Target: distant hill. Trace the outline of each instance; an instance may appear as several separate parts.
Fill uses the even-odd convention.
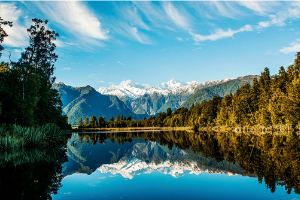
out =
[[[91,118],[94,114],[97,118],[104,115],[108,121],[111,116],[122,115],[126,117],[130,116],[134,119],[141,119],[150,115],[154,115],[160,112],[165,112],[169,107],[173,110],[179,107],[185,107],[189,108],[193,103],[200,103],[204,100],[210,100],[215,95],[223,97],[227,94],[233,93],[242,85],[246,83],[252,84],[254,78],[260,76],[254,75],[244,76],[236,79],[224,79],[221,81],[206,82],[201,84],[194,82],[189,84],[174,80],[156,86],[155,88],[147,85],[134,84],[130,81],[125,81],[118,86],[112,86],[109,88],[102,88],[102,92],[109,90],[109,94],[116,94],[114,95],[102,94],[90,86],[82,87],[75,87],[69,86],[63,83],[56,83],[54,86],[60,93],[62,95],[61,99],[63,103],[63,110],[67,115],[69,119],[69,123],[77,126],[79,117],[81,116],[83,120],[87,117]],[[128,94],[124,95],[127,90]]]
[[[199,104],[204,100],[210,100],[215,95],[222,97],[223,97],[228,94],[233,93],[241,86],[247,83],[251,84],[252,85],[254,77],[255,78],[259,78],[259,76],[257,75],[247,75],[249,76],[240,77],[227,81],[227,82],[212,86],[211,87],[203,88],[197,91],[186,100],[181,106],[181,107],[185,107],[190,108],[193,103],[195,104]]]
[[[90,86],[83,87],[79,87],[73,88],[75,87],[68,86],[62,83],[55,84],[55,88],[59,91],[62,96],[63,107],[63,111],[67,114],[69,123],[73,125],[77,125],[79,117],[81,116],[83,120],[87,117],[91,118],[94,114],[97,118],[104,115],[108,121],[111,116],[122,115],[125,117],[130,116],[134,119],[139,119],[142,117],[135,114],[126,106],[124,102],[120,100],[117,96],[103,95],[98,92]]]

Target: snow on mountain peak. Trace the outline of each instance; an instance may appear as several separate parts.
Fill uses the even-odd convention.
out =
[[[207,81],[203,83],[199,83],[195,81],[189,82],[183,82],[177,79],[174,79],[174,78],[167,82],[161,83],[154,87],[147,84],[142,84],[134,83],[130,80],[126,80],[121,82],[118,86],[112,85],[108,87],[100,87],[97,91],[102,94],[111,95],[115,95],[119,97],[128,97],[134,100],[135,99],[144,95],[145,94],[149,94],[158,93],[163,95],[167,95],[170,93],[176,94],[183,93],[187,93],[191,94],[195,92],[195,90],[199,87],[203,87],[217,84],[226,82],[232,79],[224,79],[220,81]]]
[[[119,85],[119,86],[124,87],[134,87],[134,83],[130,80],[124,80],[126,81],[122,81]]]
[[[149,174],[154,171],[157,171],[164,174],[168,174],[176,178],[180,177],[186,174],[195,174],[197,175],[203,172],[216,173],[220,174],[224,173],[226,174],[229,172],[223,171],[209,171],[205,166],[200,166],[194,161],[187,162],[166,160],[160,163],[152,162],[148,163],[137,158],[134,157],[129,160],[120,160],[119,162],[111,164],[104,164],[97,169],[102,173],[107,173],[109,172],[113,174],[121,174],[125,178],[131,179],[135,177],[134,176],[142,174]],[[230,173],[227,175],[234,175],[236,174]]]

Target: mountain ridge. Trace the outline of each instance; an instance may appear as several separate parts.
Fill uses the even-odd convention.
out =
[[[76,125],[80,116],[83,120],[87,117],[94,115],[97,117],[101,117],[105,116],[107,121],[112,116],[123,115],[124,117],[131,116],[133,119],[138,120],[161,112],[165,112],[169,108],[174,110],[180,107],[185,107],[189,108],[193,103],[200,103],[204,100],[210,100],[215,95],[222,97],[229,93],[233,93],[242,85],[246,83],[252,84],[254,78],[258,78],[258,75],[249,75],[232,79],[224,79],[220,81],[207,81],[203,83],[197,83],[196,81],[188,82],[183,82],[179,80],[173,79],[167,82],[159,84],[155,87],[145,84],[134,83],[130,80],[122,81],[118,86],[112,85],[109,87],[101,87],[97,90],[88,85],[84,87],[74,87],[61,83],[55,83],[54,87],[60,92],[63,105],[63,111],[68,115],[69,123]]]

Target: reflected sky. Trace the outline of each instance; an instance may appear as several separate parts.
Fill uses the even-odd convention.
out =
[[[224,160],[220,162],[216,162],[214,158],[209,157],[205,157],[200,153],[196,153],[188,149],[183,150],[174,146],[170,149],[167,145],[161,145],[157,142],[150,141],[136,138],[132,140],[119,143],[107,139],[97,143],[92,142],[92,136],[79,138],[77,134],[74,134],[68,143],[68,151],[69,161],[63,165],[63,172],[65,177],[62,181],[62,186],[56,195],[52,195],[53,199],[287,199],[300,200],[300,196],[292,192],[292,194],[287,194],[285,188],[280,186],[276,186],[276,191],[273,193],[267,188],[264,182],[260,183],[255,175],[251,174],[245,174],[237,163],[233,164]],[[178,174],[168,173],[172,171],[177,170]]]
[[[150,174],[143,174],[136,176],[132,179],[125,178],[119,174],[114,175],[110,173],[101,173],[98,169],[90,175],[84,174],[74,174],[64,178],[62,182],[63,186],[60,190],[57,195],[53,196],[53,199],[159,199],[243,199],[300,199],[298,195],[293,194],[287,195],[285,190],[281,187],[273,194],[267,189],[264,184],[259,184],[256,178],[239,175],[229,176],[225,174],[212,174],[205,172],[198,175],[190,174],[176,178],[170,175],[163,174],[159,172],[153,172]]]

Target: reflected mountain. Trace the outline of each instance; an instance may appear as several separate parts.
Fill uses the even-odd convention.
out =
[[[223,173],[229,175],[239,174],[245,176],[257,177],[259,183],[264,181],[267,187],[274,193],[277,185],[285,186],[287,193],[291,193],[292,189],[296,194],[300,194],[300,142],[299,135],[293,133],[289,135],[272,134],[242,133],[201,132],[197,133],[191,132],[149,132],[92,133],[86,134],[73,134],[68,141],[68,153],[69,161],[63,165],[63,174],[66,176],[75,173],[83,173],[90,174],[97,170],[103,173],[121,174],[123,177],[132,179],[137,175],[150,173],[156,171],[176,177],[184,176],[186,174],[198,174],[202,172],[217,173]]]
[[[107,139],[97,144],[93,144],[92,135],[79,136],[74,134],[68,143],[68,150],[69,162],[64,165],[63,175],[68,175],[74,173],[85,173],[90,174],[98,169],[103,173],[121,174],[124,178],[128,178],[132,179],[135,176],[141,174],[148,174],[154,171],[160,172],[164,174],[169,174],[175,177],[179,177],[188,174],[200,174],[201,172],[218,173],[224,173],[229,175],[238,174],[243,174],[244,171],[240,168],[238,164],[229,163],[226,159],[218,163],[212,158],[206,158],[200,153],[196,153],[189,149],[183,150],[179,148],[169,148],[168,145],[161,145],[157,143],[159,142],[140,139],[135,139],[120,142],[117,138],[116,141]],[[81,142],[83,137],[86,142]]]

